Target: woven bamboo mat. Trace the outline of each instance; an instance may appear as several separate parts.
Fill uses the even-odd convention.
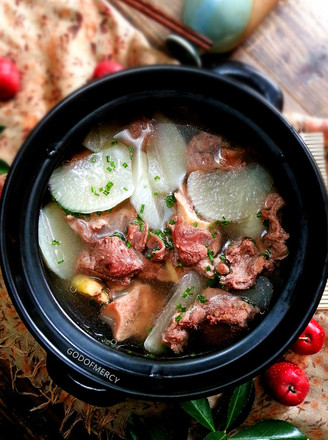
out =
[[[327,181],[326,162],[325,157],[324,142],[324,138],[323,133],[319,132],[320,133],[301,133],[301,136],[305,142],[314,158],[322,175],[324,181],[327,187],[328,182]],[[318,310],[328,310],[328,283],[327,283],[321,300],[318,307]]]

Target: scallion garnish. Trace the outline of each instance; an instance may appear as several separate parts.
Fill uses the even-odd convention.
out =
[[[142,214],[144,211],[145,206],[143,203],[141,206],[140,213]]]
[[[160,180],[160,177],[159,176],[155,176],[154,179],[155,181]]]
[[[52,243],[53,246],[57,246],[61,244],[60,243],[58,240],[53,240]]]
[[[203,295],[199,294],[197,297],[197,300],[202,303],[204,303],[208,302],[208,298],[207,300]]]
[[[195,221],[193,226],[196,227],[197,227],[198,223],[196,222]]]
[[[126,167],[127,169],[128,165],[127,163],[123,163],[122,165],[125,169]]]
[[[172,193],[166,197],[166,204],[168,208],[172,208],[176,202],[176,201],[175,197],[173,193]]]

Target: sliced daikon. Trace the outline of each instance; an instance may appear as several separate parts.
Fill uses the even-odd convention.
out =
[[[184,138],[176,125],[168,120],[162,117],[160,122],[155,125],[154,132],[150,138],[147,147],[147,152],[149,168],[148,169],[150,180],[155,191],[162,193],[170,193],[179,188],[183,181],[187,171],[187,146]]]
[[[147,172],[148,166],[147,157],[145,153],[138,150],[134,156],[133,165],[133,173],[135,190],[130,200],[132,204],[144,222],[146,222],[151,228],[158,229],[162,229],[164,225],[168,220],[174,211],[168,208],[165,203],[165,198],[155,193],[149,180],[149,177]]]
[[[261,276],[256,279],[255,284],[249,289],[245,291],[238,291],[238,295],[243,297],[245,300],[250,302],[254,305],[258,307],[262,311],[268,308],[272,299],[273,291],[273,287],[270,281],[265,277]]]
[[[230,223],[225,229],[228,235],[233,239],[249,237],[255,240],[261,237],[261,236],[266,229],[261,218],[258,218],[256,213],[252,213],[249,217],[238,223]]]
[[[111,123],[99,123],[98,125],[94,126],[85,138],[82,143],[85,147],[94,152],[98,152],[103,148],[110,146],[113,141],[114,145],[117,139],[121,141],[127,137],[124,134],[124,130],[123,126]]]
[[[227,170],[219,170],[206,172],[200,171],[192,172],[189,176],[187,186],[189,196],[197,212],[203,217],[208,220],[229,221],[240,221],[257,212],[260,208],[273,183],[272,175],[259,164],[250,164],[243,168],[226,171]]]
[[[41,210],[39,218],[39,244],[43,258],[48,268],[61,278],[65,279],[69,279],[73,277],[76,260],[83,247],[83,242],[79,237],[70,227],[65,220],[65,214],[63,210],[59,208],[55,202],[51,202]]]
[[[134,184],[132,174],[132,165],[129,149],[125,145],[117,143],[117,144],[104,149],[97,153],[91,154],[79,160],[75,160],[63,165],[55,170],[52,175],[49,183],[51,192],[55,199],[65,208],[73,212],[86,213],[84,214],[100,211],[104,211],[112,208],[124,200],[131,196],[134,190]]]
[[[144,344],[145,349],[150,352],[155,354],[159,354],[164,351],[164,347],[162,341],[163,334],[170,325],[173,317],[177,311],[178,304],[182,308],[187,308],[191,305],[206,286],[206,282],[204,278],[200,277],[196,272],[192,271],[182,277],[171,298],[157,319],[149,335],[145,341]]]

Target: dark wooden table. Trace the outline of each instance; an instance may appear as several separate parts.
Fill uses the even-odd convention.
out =
[[[245,62],[257,68],[277,82],[283,90],[285,101],[284,111],[295,111],[315,116],[328,117],[328,2],[321,0],[281,0],[275,9],[243,44],[225,57]],[[11,381],[7,365],[0,363],[0,381],[3,385],[0,391],[0,440],[6,440],[10,438],[32,440],[53,440],[63,438],[58,432],[63,415],[62,407],[50,407],[42,412],[33,413],[28,410],[39,403],[33,396],[19,394],[11,388]],[[166,52],[165,41],[169,31],[150,19],[146,18],[138,12],[113,0],[115,5],[135,27],[142,31],[154,47]],[[152,2],[165,9],[172,15],[179,17],[183,0],[152,0]],[[89,436],[79,423],[70,436],[70,440],[97,439],[94,435]],[[23,381],[16,384],[21,391],[33,392],[28,383]]]

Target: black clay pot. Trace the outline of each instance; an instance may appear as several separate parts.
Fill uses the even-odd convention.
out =
[[[196,69],[166,66],[154,66],[124,71],[97,81],[75,92],[59,104],[42,120],[23,145],[8,175],[1,201],[1,255],[3,275],[10,295],[22,319],[32,334],[48,353],[48,368],[55,381],[65,389],[84,400],[99,405],[108,405],[125,396],[149,399],[192,399],[216,393],[229,386],[241,383],[256,375],[281,355],[302,331],[313,314],[320,300],[327,277],[327,202],[326,191],[316,166],[304,143],[280,113],[256,93],[220,75]],[[191,110],[210,126],[219,122],[231,133],[256,146],[267,166],[271,169],[277,184],[287,203],[285,227],[290,234],[288,243],[290,254],[281,267],[281,283],[273,306],[261,322],[240,340],[228,347],[195,357],[161,360],[129,355],[102,344],[89,335],[68,315],[52,293],[47,282],[38,246],[38,216],[49,178],[55,167],[60,163],[68,149],[80,142],[93,125],[105,115],[109,116],[148,109],[170,109],[178,106]]]

